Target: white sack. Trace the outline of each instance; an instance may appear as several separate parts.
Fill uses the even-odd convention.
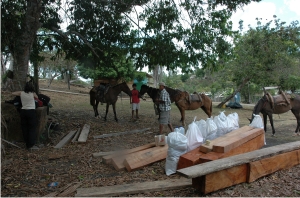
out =
[[[221,112],[218,116],[216,116],[213,120],[217,127],[217,137],[218,137],[225,135],[228,131],[229,133],[228,127],[227,118],[224,112],[225,111]]]
[[[213,120],[213,118],[207,118],[206,122],[207,126],[206,130],[207,134],[207,136],[206,140],[212,140],[216,138],[217,136],[217,127]]]
[[[203,141],[204,143],[207,137],[207,130],[206,132],[207,128],[207,124],[205,120],[201,119],[200,121],[195,122],[200,130],[201,133],[203,138]]]
[[[176,173],[179,158],[182,154],[186,153],[187,149],[187,139],[185,135],[183,135],[179,132],[173,132],[168,135],[167,142],[169,147],[168,148],[167,156],[166,160],[165,169],[166,175],[168,176],[172,174]]]
[[[235,130],[239,128],[239,117],[237,113],[235,112],[233,113],[232,113],[227,116],[228,121],[228,125],[230,126],[228,126],[231,130],[231,131]]]
[[[203,137],[200,130],[195,122],[195,118],[194,120],[190,125],[189,123],[188,129],[186,135],[188,142],[187,146],[188,150],[189,151],[190,151],[200,146],[203,142]]]
[[[255,128],[259,128],[264,129],[264,125],[262,119],[260,115],[257,115],[253,114],[254,117],[252,121],[249,126],[251,126]],[[264,135],[264,140],[266,146],[266,142],[265,137]]]

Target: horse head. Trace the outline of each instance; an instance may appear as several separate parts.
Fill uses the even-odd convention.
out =
[[[132,95],[131,91],[126,82],[124,80],[122,83],[118,84],[120,87],[122,92],[123,91],[124,92],[131,97]]]
[[[140,95],[144,95],[147,91],[149,87],[146,85],[142,85],[140,91]]]
[[[264,96],[258,101],[253,110],[251,119],[248,118],[248,119],[250,122],[251,123],[253,121],[254,117],[254,115],[258,115],[265,106],[267,102],[269,102],[268,98],[266,94],[264,94]]]

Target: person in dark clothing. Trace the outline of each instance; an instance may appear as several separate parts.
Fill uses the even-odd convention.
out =
[[[38,97],[34,91],[34,86],[32,82],[27,82],[25,85],[24,91],[17,91],[12,93],[12,95],[19,96],[20,96],[21,100],[22,106],[20,114],[21,118],[21,127],[24,139],[27,149],[39,149],[37,148],[39,147],[35,146],[36,140],[36,135],[37,119],[36,112],[35,107],[36,109],[34,97],[38,98]]]

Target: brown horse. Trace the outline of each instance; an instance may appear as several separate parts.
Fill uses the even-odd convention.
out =
[[[174,99],[175,101],[176,106],[177,106],[181,113],[181,120],[184,126],[185,126],[185,110],[195,110],[199,108],[201,108],[208,116],[210,118],[212,114],[212,101],[209,97],[202,93],[200,94],[193,92],[195,93],[191,95],[187,92],[179,92]]]
[[[201,99],[201,103],[200,101],[194,101],[189,99],[190,95],[186,92],[181,91],[177,89],[173,89],[168,87],[165,87],[166,91],[169,93],[172,104],[174,101],[179,110],[181,114],[181,120],[180,120],[185,127],[185,110],[193,110],[197,109],[201,107],[208,116],[211,117],[212,113],[212,102],[210,98],[204,94],[200,94]],[[146,93],[152,98],[153,102],[159,97],[159,89],[153,88],[146,85],[142,85],[140,92],[141,96],[142,95]],[[158,104],[156,107],[159,113],[159,111]]]
[[[261,112],[263,115],[264,127],[265,133],[267,130],[267,115],[269,118],[272,129],[272,133],[273,137],[275,135],[275,131],[273,121],[273,114],[280,114],[285,113],[291,110],[297,120],[297,126],[295,132],[297,136],[297,134],[300,128],[300,96],[295,94],[290,95],[286,94],[277,95],[272,97],[270,94],[267,93],[258,101],[253,110],[252,117],[250,120],[251,123],[254,117],[253,113],[254,114],[257,115]]]
[[[115,119],[118,123],[118,120],[116,114],[115,106],[118,98],[118,96],[121,92],[122,91],[124,92],[131,97],[131,91],[126,82],[124,82],[117,85],[109,87],[105,94],[104,95],[104,103],[106,103],[106,113],[104,119],[106,121],[109,105],[112,105],[115,118]],[[91,89],[89,93],[90,95],[90,103],[93,107],[95,115],[95,117],[99,117],[98,109],[98,105],[100,100],[99,96],[100,92],[101,91],[97,88],[99,87],[95,87]]]

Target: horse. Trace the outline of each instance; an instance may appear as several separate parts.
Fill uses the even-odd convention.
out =
[[[147,93],[153,101],[155,110],[159,116],[158,120],[160,118],[160,114],[159,105],[155,103],[155,100],[159,98],[160,94],[160,90],[156,88],[150,87],[146,85],[142,85],[140,91],[140,95],[145,95],[143,94]],[[167,87],[165,87],[166,91],[169,93],[170,97],[171,103],[173,103],[175,99],[175,97],[180,91],[181,90],[174,89]]]
[[[288,93],[285,97],[285,94],[283,93],[279,95],[273,96],[272,97],[269,93],[265,93],[263,97],[258,101],[253,110],[252,117],[253,118],[249,119],[250,123],[253,121],[254,115],[258,115],[259,113],[263,113],[264,129],[265,133],[267,130],[267,117],[268,115],[269,119],[272,129],[272,136],[275,136],[275,131],[273,121],[273,114],[280,114],[285,113],[291,110],[297,120],[297,126],[295,131],[295,135],[299,135],[298,132],[300,129],[300,96],[295,94],[289,95]]]
[[[195,92],[191,96],[188,92],[184,91],[185,92],[178,92],[174,98],[176,106],[177,106],[181,113],[181,120],[184,126],[185,126],[185,110],[195,110],[199,108],[200,108],[206,113],[209,118],[212,116],[212,101],[209,97],[204,94],[203,93],[199,94]]]
[[[212,102],[210,98],[204,94],[201,94],[201,102],[199,101],[191,101],[187,99],[191,96],[186,92],[184,92],[177,89],[173,89],[168,87],[165,87],[166,91],[169,93],[170,97],[171,103],[175,102],[175,104],[179,110],[181,114],[181,120],[180,120],[185,127],[185,110],[193,110],[197,109],[201,107],[208,116],[211,117],[212,113]],[[154,103],[159,96],[159,89],[153,88],[146,85],[142,85],[140,92],[141,95],[144,95],[147,91],[147,93],[152,99]],[[156,107],[158,111],[159,112],[158,104]]]
[[[106,121],[109,105],[112,105],[113,107],[114,117],[117,123],[118,121],[116,114],[115,106],[118,98],[118,96],[121,92],[122,91],[124,92],[131,97],[131,91],[126,82],[123,82],[114,86],[109,87],[105,94],[104,95],[104,103],[106,103],[106,113],[104,119]],[[94,87],[90,90],[89,95],[90,93],[90,103],[93,107],[94,113],[95,113],[95,117],[99,117],[98,109],[98,105],[100,100],[99,95],[100,94],[99,91],[98,87]]]

